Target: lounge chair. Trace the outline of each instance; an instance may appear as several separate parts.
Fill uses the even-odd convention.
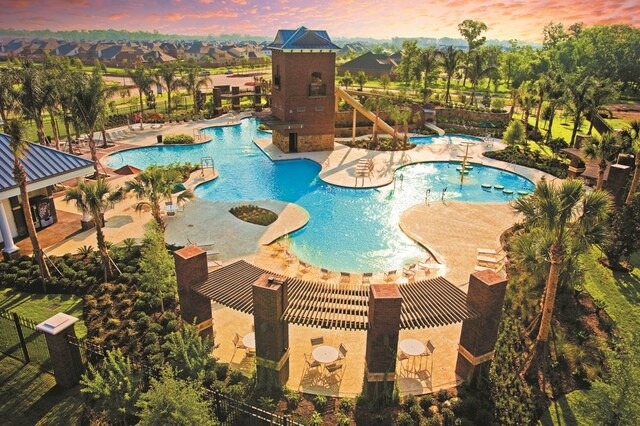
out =
[[[362,284],[370,284],[373,275],[374,274],[369,272],[367,273],[363,273],[362,278]]]
[[[162,128],[163,127],[163,123],[154,123],[156,124],[151,124],[150,128],[156,130],[158,130]]]
[[[329,273],[328,269],[322,268],[321,267],[320,272],[321,279],[325,280],[329,278],[330,276],[330,271]]]
[[[384,273],[385,277],[385,281],[389,282],[393,281],[396,277],[397,270],[393,270]]]
[[[346,272],[340,272],[340,283],[349,283],[350,281],[350,273]]]
[[[317,347],[315,346],[320,346],[324,344],[324,338],[322,337],[315,337],[310,339],[311,344],[312,348]]]

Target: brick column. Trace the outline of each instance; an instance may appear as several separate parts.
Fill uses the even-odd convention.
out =
[[[497,338],[499,325],[501,317],[506,289],[507,280],[491,270],[486,270],[471,274],[467,296],[467,306],[479,314],[478,318],[468,319],[463,321],[456,365],[456,374],[464,380],[473,380],[480,370],[480,366],[492,359]]]
[[[74,325],[79,319],[63,313],[58,313],[36,326],[36,329],[44,333],[52,364],[56,383],[62,388],[67,389],[77,385],[84,370],[80,354],[79,346],[69,343],[69,338],[76,338]]]
[[[233,110],[237,111],[240,110],[240,98],[239,96],[235,96],[231,98],[232,102],[232,106]],[[241,92],[240,91],[238,86],[233,86],[231,91],[232,95],[237,95]]]
[[[281,318],[288,305],[288,296],[286,284],[264,273],[253,285],[252,291],[253,301],[253,309],[256,349],[256,362],[258,386],[264,388],[280,387],[285,385],[289,377],[289,356],[288,323]]]
[[[258,112],[262,111],[262,101],[261,90],[261,86],[257,85],[255,86],[254,87],[254,93],[259,96],[255,96],[253,102],[253,106],[256,112]]]
[[[196,246],[191,245],[174,252],[174,256],[179,300],[182,319],[190,324],[196,323],[200,331],[202,337],[208,336],[213,338],[211,300],[194,291],[193,288],[205,282],[208,276],[208,269],[206,252]]]
[[[367,394],[373,397],[378,397],[381,392],[386,392],[391,396],[396,378],[396,358],[398,343],[402,297],[396,284],[371,284],[370,289],[368,320],[369,327],[367,331],[365,362],[365,378]]]
[[[221,91],[221,89],[217,88],[215,88],[214,86],[213,91],[214,116],[216,117],[222,115]]]
[[[620,164],[611,164],[609,168],[607,179],[604,183],[603,187],[609,191],[612,194],[615,204],[620,207],[624,202],[626,198],[626,191],[625,191],[629,177],[630,172],[632,168],[626,165]]]

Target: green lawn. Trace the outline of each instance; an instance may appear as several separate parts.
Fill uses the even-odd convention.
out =
[[[62,390],[55,386],[55,380],[52,375],[41,370],[32,364],[25,365],[21,362],[9,357],[0,354],[0,419],[4,419],[3,424],[19,426],[48,425],[68,425],[73,426],[82,424],[83,404],[79,385],[69,390]]]
[[[631,259],[634,269],[630,274],[613,272],[599,263],[598,258],[602,256],[599,250],[594,248],[581,259],[587,267],[584,282],[585,289],[595,298],[606,302],[605,309],[623,333],[640,333],[640,253],[636,253]],[[577,425],[588,425],[595,424],[586,417],[582,409],[588,404],[590,399],[588,390],[579,390],[559,398],[550,408],[540,421],[544,425],[570,426]]]
[[[19,292],[12,289],[0,289],[0,309],[16,312],[18,315],[36,322],[41,322],[59,312],[63,312],[81,319],[75,326],[76,334],[79,338],[85,337],[87,332],[86,327],[82,319],[82,315],[83,303],[82,298],[74,295],[60,294],[34,294]]]
[[[560,111],[557,111],[554,120],[552,130],[552,138],[562,137],[568,144],[570,142],[573,128],[573,122],[570,118],[566,120],[561,117]],[[589,121],[584,120],[577,134],[586,134],[589,129]],[[547,123],[541,119],[539,124],[542,134],[546,136],[547,128]],[[529,115],[529,125],[535,125],[535,110]],[[512,117],[522,119],[522,112],[515,112]]]

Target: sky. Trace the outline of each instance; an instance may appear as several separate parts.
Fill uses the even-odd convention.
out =
[[[0,0],[0,28],[65,30],[98,29],[114,29],[134,31],[158,31],[162,33],[193,35],[236,33],[269,37],[281,28],[296,28],[303,25],[311,29],[325,29],[331,37],[371,37],[375,38],[408,37],[460,37],[456,26],[465,19],[480,20],[488,25],[487,38],[507,40],[515,38],[524,41],[541,41],[543,26],[551,21],[564,23],[566,27],[581,20],[585,25],[623,23],[640,27],[640,0],[429,0],[276,0],[266,1],[246,0]]]

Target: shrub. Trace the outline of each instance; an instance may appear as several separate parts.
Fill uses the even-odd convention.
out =
[[[419,402],[422,409],[426,412],[428,411],[430,407],[436,403],[436,399],[430,394],[428,394],[421,397]]]
[[[240,371],[236,370],[232,370],[230,374],[229,372],[228,379],[228,385],[232,386],[233,385],[240,383],[244,380],[244,376]]]
[[[291,389],[287,388],[285,388],[283,392],[283,397],[286,402],[289,409],[296,409],[301,399],[301,397],[300,393]]]
[[[313,403],[315,407],[317,411],[323,411],[326,407],[328,402],[326,397],[322,395],[318,395],[314,398]]]
[[[494,112],[494,110],[497,110],[497,112],[503,112],[504,106],[505,106],[505,102],[503,99],[499,98],[494,98],[491,103],[492,112]]]
[[[308,424],[311,426],[322,426],[324,422],[322,416],[316,411],[314,411],[311,416]]]
[[[395,421],[395,425],[400,426],[413,426],[414,424],[414,420],[409,413],[403,411],[398,414]]]
[[[215,369],[215,373],[217,380],[222,381],[226,379],[228,372],[229,369],[228,364],[220,363],[218,363]]]
[[[164,136],[163,140],[163,144],[191,144],[194,142],[194,138],[192,136],[184,134],[175,134],[171,135],[168,135]]]
[[[262,396],[258,398],[257,402],[259,407],[263,409],[268,411],[272,411],[275,407],[275,404],[273,399],[267,396]]]
[[[567,174],[568,166],[560,160],[541,156],[537,162],[534,156],[530,153],[522,152],[515,147],[508,147],[503,150],[485,152],[483,155],[487,157],[523,166],[537,169],[558,177],[562,179],[566,178]]]
[[[351,422],[349,416],[341,412],[339,414],[338,412],[337,418],[338,426],[349,426]]]
[[[266,226],[271,224],[277,220],[278,216],[277,214],[269,210],[253,205],[240,205],[230,209],[229,212],[239,219],[254,224]]]
[[[449,399],[449,395],[446,389],[441,389],[441,390],[437,392],[437,400],[441,403],[443,403]]]
[[[269,130],[270,130],[268,126],[266,124],[262,123],[261,122],[258,126],[258,130],[264,131]]]
[[[342,413],[348,414],[352,412],[355,406],[355,402],[353,399],[349,398],[344,398],[340,400],[339,406]]]
[[[404,398],[403,407],[405,410],[408,410],[417,405],[417,401],[415,396],[411,394],[410,394]]]

